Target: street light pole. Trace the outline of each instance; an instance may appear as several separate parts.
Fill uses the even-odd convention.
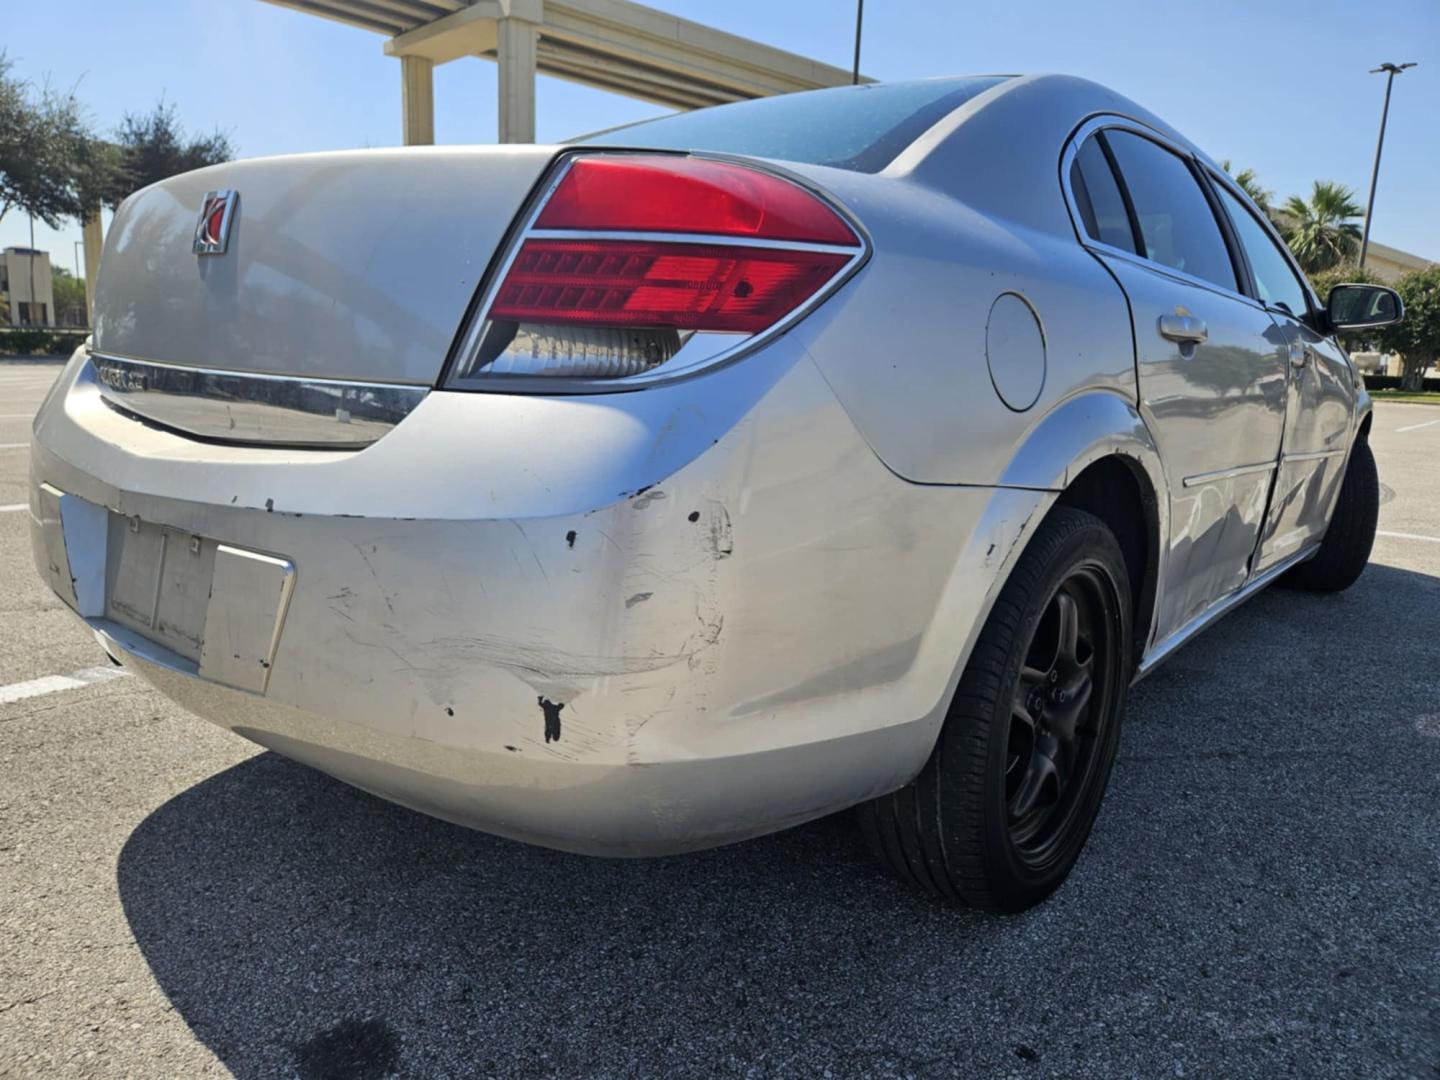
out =
[[[863,20],[863,0],[857,0],[857,11],[854,54],[852,77],[852,85],[858,85],[860,70],[861,36]]]
[[[37,310],[35,268],[35,241],[34,218],[33,212],[29,217],[29,246],[27,258],[28,262],[29,290],[30,295],[28,324],[34,325],[37,317]]]
[[[1369,73],[1387,73],[1387,81],[1381,120],[1363,229],[1362,241],[1358,264],[1360,269],[1364,269],[1368,248],[1368,243],[1383,145],[1394,76],[1417,65],[1413,62],[1400,64],[1386,62]]]

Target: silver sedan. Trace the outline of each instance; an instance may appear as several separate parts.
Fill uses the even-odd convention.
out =
[[[1084,847],[1115,757],[1126,687],[1227,610],[1274,580],[1330,591],[1351,585],[1367,561],[1378,506],[1367,394],[1334,333],[1400,318],[1399,297],[1376,286],[1341,286],[1321,303],[1264,217],[1219,167],[1161,120],[1109,90],[1075,78],[990,76],[842,88],[679,114],[559,145],[364,151],[243,161],[189,173],[136,193],[117,212],[100,268],[93,340],[72,358],[36,420],[30,497],[38,570],[112,655],[191,711],[264,746],[418,810],[503,835],[583,853],[637,855],[684,851],[751,837],[852,806],[881,858],[921,888],[998,911],[1027,908],[1058,888]]]

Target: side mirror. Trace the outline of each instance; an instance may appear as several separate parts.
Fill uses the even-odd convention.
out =
[[[1396,291],[1387,287],[1367,284],[1340,284],[1332,287],[1327,300],[1327,313],[1331,325],[1336,331],[1373,328],[1400,323],[1404,317],[1404,303]]]

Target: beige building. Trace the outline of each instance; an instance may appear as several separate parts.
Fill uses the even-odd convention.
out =
[[[1422,270],[1431,265],[1433,261],[1372,241],[1368,245],[1366,260],[1366,268],[1382,281],[1388,284],[1392,284],[1405,274],[1418,270]]]
[[[0,252],[0,322],[12,326],[53,326],[55,322],[51,264],[48,253],[31,248],[9,247]]]

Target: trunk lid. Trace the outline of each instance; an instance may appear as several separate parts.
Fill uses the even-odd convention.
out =
[[[528,145],[472,148],[414,148],[338,152],[241,161],[187,173],[146,188],[123,203],[111,227],[97,283],[93,346],[96,354],[229,373],[427,387],[434,384],[481,276],[556,150]],[[224,254],[197,254],[192,250],[206,193],[227,189],[238,193]]]

